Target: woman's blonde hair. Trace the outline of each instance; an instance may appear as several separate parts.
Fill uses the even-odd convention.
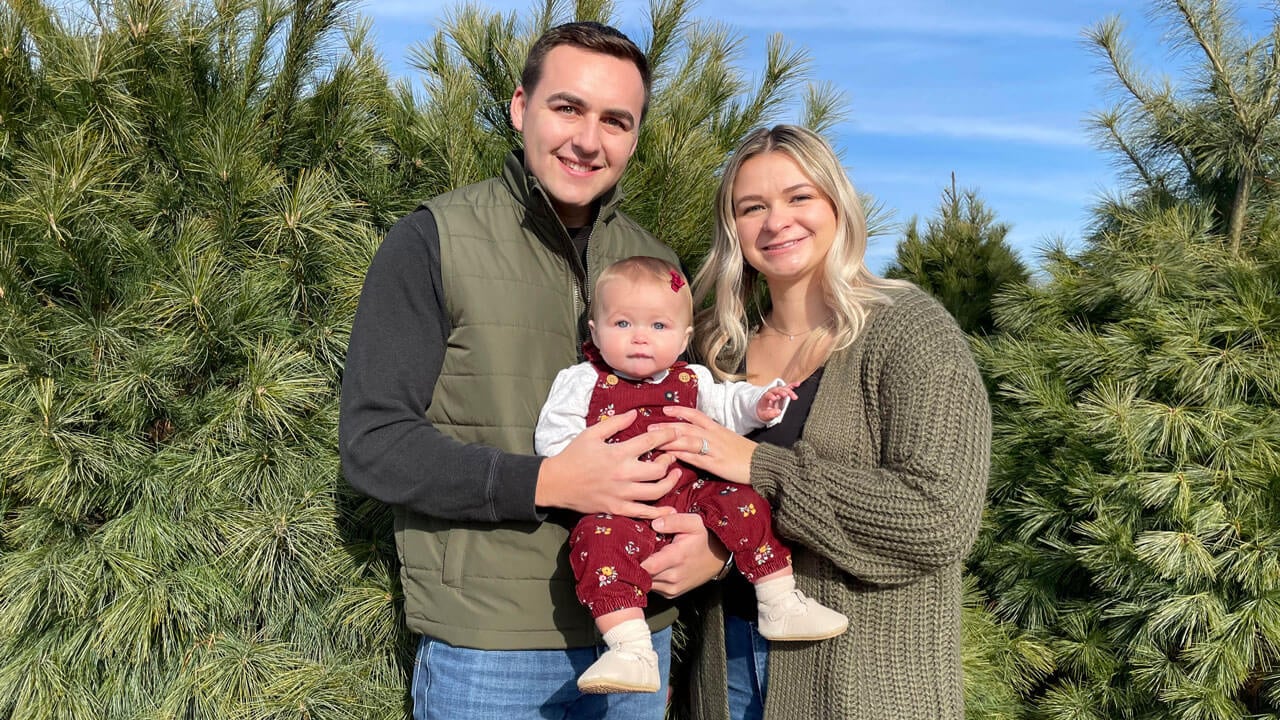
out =
[[[698,313],[695,325],[696,348],[701,358],[719,378],[733,377],[745,356],[748,336],[748,304],[758,304],[762,291],[759,273],[744,260],[736,229],[732,187],[744,162],[771,152],[781,152],[793,160],[834,206],[836,218],[835,238],[827,256],[821,280],[824,297],[834,316],[827,331],[834,337],[830,352],[848,347],[861,332],[872,305],[890,302],[881,289],[906,285],[901,281],[883,279],[869,272],[864,262],[867,240],[866,218],[855,190],[832,148],[820,135],[799,126],[781,125],[752,131],[729,158],[718,189],[715,208],[716,220],[711,250],[694,279],[694,307],[701,307],[708,296],[714,294],[714,304]],[[761,316],[768,310],[757,306]]]

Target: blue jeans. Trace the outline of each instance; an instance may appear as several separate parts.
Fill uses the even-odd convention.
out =
[[[727,662],[728,700],[731,720],[762,720],[768,673],[768,656],[769,642],[758,633],[756,624],[732,615],[725,615],[725,639]]]
[[[658,654],[661,685],[656,693],[588,695],[579,693],[575,679],[606,650],[604,645],[564,650],[479,650],[452,646],[426,636],[420,638],[412,677],[413,720],[582,720],[604,718],[623,720],[662,720],[665,711],[670,660],[671,628],[653,634],[654,647]]]

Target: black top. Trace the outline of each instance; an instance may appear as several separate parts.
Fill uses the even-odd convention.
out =
[[[782,421],[776,425],[751,431],[745,437],[754,441],[788,448],[794,445],[800,438],[821,381],[824,368],[820,367],[794,389],[798,397],[790,403]],[[752,621],[757,620],[757,609],[754,588],[740,573],[734,571],[724,579],[722,589],[725,613]]]

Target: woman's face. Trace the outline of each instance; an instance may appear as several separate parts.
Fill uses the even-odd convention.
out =
[[[734,219],[742,253],[747,262],[771,283],[800,281],[819,274],[834,240],[837,222],[832,202],[787,154],[775,151],[755,156],[741,165],[732,190]]]

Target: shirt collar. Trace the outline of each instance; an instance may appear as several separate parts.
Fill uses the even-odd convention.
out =
[[[666,379],[670,372],[670,369],[665,369],[651,376],[644,378],[636,378],[628,375],[616,369],[612,369],[613,373],[623,378],[632,382],[659,383]]]

